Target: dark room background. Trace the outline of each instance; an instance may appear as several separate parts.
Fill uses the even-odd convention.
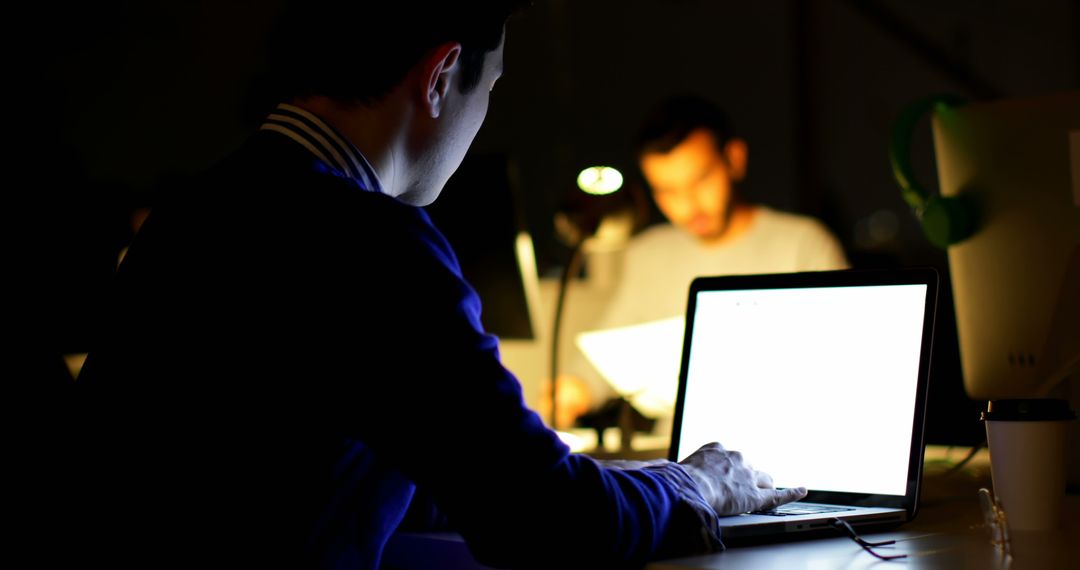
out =
[[[979,101],[1080,88],[1080,2],[1073,0],[781,0],[535,0],[533,10],[511,23],[504,74],[494,93],[489,116],[474,145],[474,153],[505,153],[517,164],[526,222],[535,242],[541,275],[557,274],[568,252],[554,234],[552,219],[582,166],[612,164],[636,178],[629,147],[640,119],[651,104],[668,94],[694,92],[725,106],[750,147],[749,177],[741,191],[751,200],[820,217],[838,235],[855,266],[934,265],[946,276],[932,380],[930,439],[951,443],[978,439],[977,405],[962,395],[945,254],[926,243],[890,177],[886,141],[895,116],[904,105],[929,94],[951,93]],[[119,251],[131,236],[131,215],[164,188],[204,168],[240,143],[272,102],[266,94],[260,49],[278,2],[234,1],[105,2],[26,8],[8,24],[23,27],[31,41],[9,49],[15,81],[8,85],[17,148],[14,168],[31,173],[29,182],[9,183],[9,216],[17,229],[14,277],[27,288],[18,303],[31,313],[30,341],[55,353],[81,352],[90,344],[90,326]],[[936,180],[928,126],[915,139],[915,167],[930,188]],[[365,54],[357,54],[355,73],[363,73]]]

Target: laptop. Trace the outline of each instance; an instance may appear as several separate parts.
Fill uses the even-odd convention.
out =
[[[751,513],[719,518],[724,540],[809,532],[831,527],[836,517],[854,526],[886,527],[913,519],[918,506],[929,367],[939,278],[932,267],[697,278],[690,287],[670,453],[671,460],[680,462],[704,444],[717,441],[727,449],[740,451],[748,464],[771,475],[777,488],[807,487],[808,497],[768,513]]]

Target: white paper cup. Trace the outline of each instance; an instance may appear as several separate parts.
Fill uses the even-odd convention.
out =
[[[1065,478],[1066,422],[1076,419],[1065,400],[1033,399],[1029,400],[998,400],[990,402],[987,411],[981,415],[985,422],[991,461],[991,471],[994,493],[1006,516],[1010,530],[1054,530],[1060,527],[1066,482]]]

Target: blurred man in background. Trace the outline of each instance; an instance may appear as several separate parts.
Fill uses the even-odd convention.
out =
[[[662,100],[647,116],[636,140],[636,158],[656,205],[669,223],[651,226],[631,239],[623,253],[621,275],[595,329],[606,329],[652,322],[684,315],[690,283],[697,276],[777,273],[842,269],[848,266],[842,245],[822,223],[810,217],[778,211],[765,205],[749,203],[739,196],[738,185],[747,177],[749,150],[747,142],[735,134],[728,116],[718,106],[700,97],[685,95]],[[594,407],[615,393],[581,358],[574,358],[568,376],[560,377],[560,406],[568,408]],[[656,401],[674,403],[675,378],[656,379],[655,394],[642,395]],[[662,406],[661,414],[671,413],[670,406]]]

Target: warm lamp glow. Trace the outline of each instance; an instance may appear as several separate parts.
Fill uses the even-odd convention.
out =
[[[577,181],[579,188],[586,193],[593,195],[605,195],[613,193],[617,191],[622,187],[623,181],[623,176],[617,169],[605,166],[594,166],[582,170],[578,176]]]

